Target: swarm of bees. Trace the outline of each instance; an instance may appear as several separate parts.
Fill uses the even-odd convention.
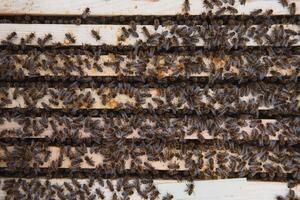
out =
[[[189,196],[197,190],[195,180],[244,177],[251,179],[284,181],[288,183],[289,191],[286,197],[278,196],[278,200],[299,199],[292,188],[300,182],[300,156],[299,152],[300,128],[300,89],[299,85],[300,61],[298,45],[300,32],[285,25],[271,26],[277,23],[299,23],[295,1],[280,0],[283,9],[287,9],[291,14],[284,19],[272,16],[274,10],[255,9],[247,16],[239,15],[238,7],[247,4],[247,0],[203,0],[203,6],[208,10],[200,16],[188,16],[192,6],[188,0],[183,0],[182,15],[169,17],[165,16],[143,17],[119,16],[117,20],[120,27],[117,46],[83,44],[75,47],[79,39],[74,32],[64,33],[64,41],[55,41],[52,32],[39,37],[33,32],[20,38],[17,32],[10,32],[1,42],[0,65],[0,171],[9,178],[0,183],[7,199],[126,199],[177,199],[172,193],[161,194],[153,179],[189,180],[184,191]],[[70,20],[72,24],[109,23],[106,18],[94,19],[90,8],[84,8],[82,15]],[[90,29],[88,36],[101,45],[103,38],[102,30]],[[136,41],[134,45],[124,46],[128,40]],[[64,23],[63,19],[52,18],[53,22]],[[26,20],[35,23],[35,16]],[[55,178],[68,178],[57,182]],[[51,18],[43,23],[51,23]]]

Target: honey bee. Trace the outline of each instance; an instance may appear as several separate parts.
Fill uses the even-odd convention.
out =
[[[114,192],[114,187],[112,183],[108,178],[106,182],[107,186],[111,192]]]
[[[7,41],[11,40],[17,36],[17,33],[15,32],[11,32],[13,33],[8,34],[6,38],[6,40],[9,40]]]
[[[215,14],[217,15],[215,16],[219,16],[225,13],[226,12],[226,8],[224,7],[220,8],[218,11],[217,10]]]
[[[101,38],[98,31],[95,30],[91,30],[91,33],[92,35],[97,41],[101,39]]]
[[[283,7],[287,7],[288,5],[288,0],[279,0],[279,1]]]
[[[66,39],[66,43],[69,44],[69,43],[73,44],[77,42],[76,41],[75,36],[74,36],[70,33],[66,33],[65,35]]]
[[[168,193],[164,196],[163,196],[162,200],[172,200],[174,197],[172,194]]]
[[[194,191],[194,184],[192,183],[190,183],[186,185],[186,187],[185,192],[189,195],[191,195]]]
[[[251,17],[252,16],[256,16],[260,14],[261,12],[262,14],[262,9],[257,9],[250,12]]]
[[[89,165],[91,166],[95,166],[95,162],[92,160],[93,159],[88,156],[85,156],[84,159],[88,164]]]
[[[25,43],[29,43],[30,44],[35,37],[35,33],[30,33],[30,34],[26,36]]]
[[[81,15],[81,18],[84,19],[86,19],[89,15],[90,17],[91,10],[90,12],[90,8],[86,7],[88,8],[85,8],[85,9]]]
[[[104,194],[100,189],[101,188],[96,188],[95,192],[96,190],[96,193],[100,199],[105,199],[105,195]]]
[[[237,14],[238,12],[239,11],[235,8],[231,6],[229,6],[226,8],[227,12],[228,10],[230,14]]]
[[[208,0],[203,0],[204,7],[206,7],[208,9],[213,9],[214,7],[214,5]]]
[[[289,11],[291,15],[295,15],[296,13],[296,3],[294,2],[290,4],[289,7]]]
[[[182,7],[182,11],[184,14],[188,14],[190,10],[190,5],[189,0],[184,0],[183,6]]]

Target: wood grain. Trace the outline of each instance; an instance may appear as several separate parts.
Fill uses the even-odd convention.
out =
[[[204,69],[198,71],[202,72],[191,72],[189,77],[207,77],[215,75],[219,69],[222,75],[230,74],[237,78],[242,74],[247,74],[247,69],[250,69],[252,65],[246,57],[242,55],[240,58],[231,55],[219,56],[213,56],[197,55],[193,56],[185,55],[162,54],[151,58],[145,62],[145,71],[139,73],[140,64],[144,59],[139,57],[133,58],[127,55],[118,55],[110,54],[97,56],[93,55],[63,55],[59,53],[55,55],[42,53],[37,55],[14,54],[3,56],[2,72],[7,78],[9,74],[15,78],[14,72],[17,74],[19,70],[22,70],[25,77],[30,77],[33,73],[35,77],[42,77],[47,76],[54,77],[79,76],[102,77],[109,76],[113,77],[122,76],[134,77],[143,75],[147,77],[154,76],[159,79],[167,77],[185,76],[190,65],[188,61],[197,63],[195,65],[200,65],[199,58],[205,64]],[[264,72],[264,77],[283,76],[300,76],[300,72],[297,71],[297,65],[292,63],[300,62],[300,56],[296,55],[290,56],[278,56],[274,57],[263,55],[256,57],[256,61],[260,61],[260,68],[256,68],[256,73],[260,70]],[[287,64],[280,64],[279,59],[285,59]],[[241,63],[241,66],[234,65],[233,61]],[[265,63],[264,59],[268,60],[274,64]],[[32,67],[27,63],[33,60]],[[49,65],[48,68],[44,68],[43,65]],[[48,60],[48,63],[42,64]],[[266,69],[262,70],[264,65]],[[108,63],[112,63],[111,67]],[[98,67],[102,68],[99,71]],[[119,59],[120,56],[123,60]],[[252,73],[249,71],[249,75]]]
[[[247,181],[243,178],[238,179],[212,180],[199,181],[197,180],[194,181],[195,187],[195,192],[189,197],[185,192],[187,181],[178,182],[174,180],[154,180],[155,185],[161,194],[160,198],[168,192],[174,194],[174,200],[196,200],[200,199],[213,200],[217,199],[220,200],[257,200],[258,195],[260,200],[274,200],[277,195],[285,196],[288,192],[288,187],[287,189],[286,183],[274,182],[252,181]],[[106,179],[104,179],[105,186],[101,186],[97,181],[93,184],[91,190],[95,190],[97,188],[104,192],[108,199],[110,198],[112,194],[106,185]],[[71,180],[66,178],[61,179],[49,179],[49,182],[54,185],[63,186],[63,183],[66,182],[72,184]],[[78,181],[81,185],[89,183],[89,179],[78,179]],[[6,191],[0,190],[0,199],[4,199],[6,195]],[[132,198],[137,199],[141,197],[134,191]],[[296,194],[300,194],[300,186],[294,188]],[[113,179],[111,181],[115,188],[117,184],[117,180]],[[46,179],[40,177],[39,181],[43,184],[45,183]],[[2,178],[3,181],[12,180],[18,181],[16,179]],[[28,179],[22,178],[23,181],[30,182],[34,179]],[[134,180],[129,179],[129,183],[132,183]],[[218,188],[218,192],[216,193],[214,188]],[[64,194],[69,194],[66,190]],[[2,181],[2,185],[4,185]]]
[[[222,139],[228,134],[221,135],[223,134],[213,135],[207,128],[192,130],[191,127],[198,127],[201,121],[204,125],[206,121],[202,120],[198,121],[193,118],[170,118],[162,119],[162,122],[169,125],[164,126],[164,128],[159,128],[160,126],[157,122],[146,116],[137,116],[139,117],[143,117],[143,123],[135,126],[135,128],[127,128],[134,125],[128,122],[131,118],[124,120],[117,118],[112,118],[94,117],[86,119],[63,116],[60,118],[46,117],[47,123],[42,125],[40,121],[45,119],[38,117],[27,117],[23,119],[19,118],[3,118],[2,124],[0,124],[0,137],[7,138],[53,138],[62,139],[62,137],[66,139],[73,138],[88,138],[99,137],[108,138],[115,137],[119,138],[124,137],[128,139],[149,138],[158,135],[169,138],[199,139],[197,134],[199,134],[205,139]],[[292,122],[284,121],[273,119],[246,119],[245,121],[247,125],[243,126],[237,126],[236,138],[231,138],[231,140],[247,139],[257,135],[262,136],[271,140],[278,140],[279,135],[284,131],[280,127],[278,130],[270,131],[266,128],[272,126],[276,127],[278,126],[285,127],[285,134],[283,136],[285,140],[300,140],[300,138],[296,133],[292,132],[297,125]],[[71,135],[65,138],[62,133],[64,128],[68,128],[68,124],[77,128],[73,130],[75,135]],[[214,126],[219,128],[228,127],[230,122],[221,121],[221,125],[214,121]],[[259,130],[257,126],[251,126],[249,125],[255,122],[260,122],[263,126],[263,130]],[[108,128],[109,126],[114,127],[114,133],[110,132]],[[145,128],[148,125],[152,126],[152,130],[147,129],[147,135]],[[86,125],[87,120],[96,125]],[[247,134],[247,138],[242,133],[243,130]],[[55,128],[52,127],[51,122],[56,125]],[[93,128],[99,131],[92,131]]]
[[[36,37],[32,42],[31,45],[37,45],[37,38],[44,38],[46,34],[52,34],[52,40],[44,45],[50,46],[55,44],[59,42],[63,45],[68,46],[79,46],[84,44],[97,45],[103,45],[103,44],[116,46],[117,45],[134,45],[140,40],[145,42],[147,38],[143,33],[142,29],[143,25],[137,25],[137,32],[140,36],[138,38],[131,36],[124,41],[119,41],[119,37],[122,35],[121,28],[124,27],[128,28],[128,25],[85,25],[57,24],[0,24],[0,41],[6,39],[7,35],[12,32],[16,32],[18,37],[10,41],[16,44],[20,43],[21,37],[26,38],[26,36],[33,32],[35,33]],[[155,32],[154,26],[150,25],[146,25],[146,26],[151,34],[156,33],[160,33],[160,34],[164,31],[168,31],[172,27],[164,27],[160,26]],[[70,33],[77,38],[75,43],[71,43],[66,39],[65,34]],[[96,41],[91,34],[91,30],[99,31],[101,38],[99,41]],[[288,28],[293,30],[297,32],[300,30],[300,27],[296,25],[284,25],[283,24],[284,28]],[[246,42],[246,46],[262,46],[251,38],[250,38],[249,42]],[[291,35],[290,39],[298,39],[297,43],[293,44],[297,47],[300,43],[299,39],[300,35],[292,36]],[[203,46],[204,42],[200,37],[199,40],[196,44],[196,46]],[[268,34],[272,32],[273,28],[280,26],[279,24],[275,24],[268,30]],[[168,33],[166,38],[170,38],[175,34]],[[179,46],[182,45],[182,40],[183,39],[179,38]],[[266,42],[262,45],[268,45]]]
[[[187,163],[184,159],[187,157],[187,153],[193,153],[198,152],[198,156],[193,155],[190,160],[194,160],[197,164],[200,158],[203,162],[203,166],[197,165],[197,170],[204,172],[210,171],[209,159],[212,157],[214,164],[211,169],[213,172],[217,172],[218,176],[225,178],[219,172],[219,170],[230,170],[241,173],[242,170],[248,170],[248,173],[255,172],[267,172],[268,169],[261,165],[258,170],[256,165],[251,165],[251,163],[259,162],[276,168],[277,166],[284,173],[290,173],[295,172],[295,168],[288,167],[285,165],[291,162],[294,166],[297,159],[296,153],[291,150],[286,150],[282,152],[279,152],[275,149],[274,151],[247,145],[243,145],[242,147],[237,147],[233,149],[218,148],[203,146],[193,150],[187,150],[185,155],[182,151],[175,148],[160,148],[160,152],[164,155],[169,155],[171,151],[174,155],[164,161],[159,154],[158,154],[153,157],[158,159],[154,161],[150,159],[147,154],[143,155],[138,155],[137,157],[143,163],[139,164],[144,169],[152,170],[145,165],[145,161],[153,166],[153,170],[170,170],[168,165],[178,164],[176,171],[182,171],[189,170]],[[86,147],[86,153],[83,152],[82,161],[77,165],[71,164],[71,159],[63,153],[63,157],[62,164],[57,168],[84,169],[96,169],[98,165],[102,166],[104,164],[113,168],[117,168],[120,164],[113,160],[110,161],[106,158],[113,158],[111,154],[109,154],[109,149],[118,148],[117,146],[109,145],[102,145],[101,150],[102,152],[93,152],[92,147]],[[0,148],[0,154],[1,158],[0,163],[0,167],[6,167],[11,170],[14,166],[22,164],[23,165],[18,167],[24,167],[23,157],[26,157],[24,149],[17,155],[24,154],[21,158],[15,156],[11,157],[8,155],[15,155],[14,152],[16,148],[20,148],[22,146],[6,146],[7,152]],[[46,155],[45,151],[51,152],[48,161],[42,164],[38,164],[39,163],[31,156],[28,163],[30,167],[35,163],[41,168],[48,168],[50,169],[54,162],[58,160],[63,147],[51,146],[45,148],[41,151],[35,154],[41,161]],[[144,149],[136,147],[133,150],[129,151],[129,157],[127,160],[123,154],[119,154],[119,158],[123,161],[124,159],[124,168],[129,170],[133,169],[132,162],[134,160],[130,155],[131,153],[144,152]],[[94,163],[94,166],[90,165],[87,161],[83,159],[84,156],[89,156]],[[262,152],[266,155],[268,155],[265,161],[262,161],[260,154]],[[183,159],[177,158],[174,153],[183,153]],[[229,157],[234,157],[236,166],[232,169],[232,159]],[[31,151],[36,152],[40,147],[30,147]],[[227,162],[220,164],[223,157],[229,160]],[[71,152],[76,153],[74,152],[80,153],[73,147],[71,147]],[[279,160],[282,156],[286,157],[286,160]],[[9,160],[9,158],[14,158],[13,160]],[[273,159],[269,159],[269,155]],[[241,165],[241,169],[237,168]]]
[[[3,88],[0,94],[1,106],[3,108],[26,108],[30,107],[41,108],[49,108],[54,109],[71,108],[92,109],[111,109],[136,107],[144,109],[154,109],[163,107],[169,109],[173,107],[177,107],[177,109],[194,109],[192,106],[187,104],[187,102],[179,103],[179,97],[174,97],[170,104],[167,102],[165,93],[170,91],[173,92],[177,89],[180,90],[180,87],[167,88],[136,88],[132,87],[133,94],[149,94],[149,97],[142,97],[145,101],[137,105],[137,100],[130,93],[122,92],[118,92],[118,89],[109,87],[102,86],[99,88],[88,88],[80,89],[62,88],[58,89],[54,88],[49,88],[41,85],[37,88],[21,88],[11,87],[6,89]],[[232,101],[230,105],[233,109],[244,110],[236,107],[242,104],[251,104],[255,103],[258,107],[254,109],[263,110],[271,110],[280,107],[280,104],[289,105],[292,100],[296,103],[294,110],[300,108],[300,94],[296,92],[291,96],[288,97],[291,101],[285,102],[279,99],[278,100],[274,99],[277,105],[273,105],[271,102],[266,104],[259,101],[259,96],[263,94],[261,91],[256,94],[252,94],[249,90],[246,94],[239,94],[235,97],[234,89],[239,89],[235,86],[231,86],[231,94],[226,94],[227,98],[232,97],[238,98],[238,101]],[[211,105],[213,109],[220,109],[220,102],[225,99],[221,99],[213,103],[208,100],[225,91],[230,92],[225,86],[214,89],[215,88],[209,88],[205,91],[204,88],[198,88],[200,93],[196,101],[204,106]],[[52,91],[58,94],[58,99],[50,95]],[[19,94],[14,98],[14,91],[22,91],[15,93]],[[116,96],[109,97],[109,95],[113,94],[116,93]],[[155,102],[153,98],[157,100],[162,103]],[[30,96],[35,93],[38,96]],[[52,99],[57,103],[51,103]],[[104,95],[106,100],[104,101]],[[274,84],[272,88],[274,89]]]
[[[172,15],[183,14],[182,7],[184,0],[121,0],[123,1],[115,0],[74,0],[71,2],[66,2],[62,0],[45,1],[41,0],[2,0],[0,3],[0,14],[5,15],[21,15],[25,14],[32,15],[80,15],[86,7],[90,7],[92,16],[103,16],[107,15],[111,16],[126,15]],[[252,10],[259,9],[265,11],[269,9],[273,9],[273,15],[288,15],[289,11],[287,7],[284,8],[277,0],[247,0],[246,5],[240,5],[237,0],[234,6],[238,11],[237,15],[249,15]],[[203,6],[203,1],[197,0],[189,0],[190,4],[190,15],[198,15],[208,11],[210,11]],[[296,9],[296,14],[300,14],[299,2],[295,1],[297,10]],[[215,8],[212,12],[216,12],[219,9]]]

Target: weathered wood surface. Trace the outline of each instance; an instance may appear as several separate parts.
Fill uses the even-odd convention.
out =
[[[125,120],[120,118],[98,117],[85,118],[83,117],[66,117],[68,116],[53,118],[55,117],[37,117],[3,118],[3,122],[0,125],[0,137],[5,138],[44,138],[69,139],[76,138],[80,139],[87,138],[125,138],[130,139],[147,138],[151,138],[155,136],[170,138],[199,139],[223,139],[225,138],[233,140],[252,140],[260,138],[265,138],[271,140],[277,140],[281,139],[299,141],[300,137],[297,133],[296,129],[297,125],[297,119],[286,119],[282,120],[270,119],[245,119],[225,118],[227,119],[218,118],[209,120],[195,117],[158,119],[140,115],[136,117],[143,118],[143,123],[137,123],[136,120],[130,120],[134,117],[129,117]],[[64,128],[75,127],[77,129],[72,129],[73,133],[67,137],[64,133]],[[237,131],[233,133],[229,132],[226,128],[236,127],[238,127]],[[208,130],[211,125],[212,132]],[[219,129],[218,133],[213,133]],[[234,121],[240,121],[235,124]],[[113,132],[110,131],[113,126]],[[283,130],[285,130],[284,134],[282,135]],[[209,125],[212,121],[213,123]]]
[[[71,2],[66,2],[62,0],[45,1],[43,0],[2,0],[0,3],[0,13],[3,15],[21,15],[25,14],[32,15],[80,15],[88,6],[91,10],[91,16],[100,16],[137,15],[172,15],[183,14],[182,6],[185,0],[121,0],[123,1],[115,0],[74,0]],[[253,10],[260,9],[264,11],[271,9],[273,10],[273,15],[288,15],[289,11],[287,7],[284,8],[277,0],[247,0],[246,5],[240,5],[239,1],[234,1],[236,2],[234,6],[238,11],[237,15],[249,15]],[[203,5],[203,1],[199,0],[189,0],[190,4],[190,15],[199,15],[210,10]],[[300,13],[300,2],[294,1],[297,5],[296,15]],[[217,11],[219,9],[215,8],[213,12]],[[230,13],[224,13],[227,15]]]
[[[170,32],[171,27],[167,27],[159,26],[155,32],[155,27],[152,25],[137,25],[138,38],[131,35],[124,41],[120,41],[119,39],[122,33],[122,27],[129,28],[129,25],[85,25],[57,24],[0,24],[0,41],[5,40],[8,34],[15,31],[17,34],[17,38],[14,38],[11,42],[18,44],[21,38],[25,38],[31,33],[35,33],[36,38],[32,40],[31,45],[37,45],[37,38],[44,38],[48,33],[52,34],[52,40],[46,43],[45,46],[50,46],[59,43],[66,46],[77,46],[85,44],[98,45],[104,45],[102,44],[111,45],[134,45],[140,40],[146,43],[147,38],[143,32],[142,28],[146,26],[150,34],[161,33],[165,31],[169,31],[168,32],[165,38],[171,38],[175,35]],[[258,44],[253,38],[249,38],[249,42],[246,42],[246,46],[261,46],[261,44]],[[300,27],[297,25],[290,25],[283,25],[284,29],[285,28],[291,29],[297,32],[300,30]],[[100,32],[101,39],[97,41],[91,34],[91,30],[95,30]],[[71,43],[68,39],[67,41],[65,34],[70,32],[76,39],[75,43]],[[298,41],[292,46],[299,46],[300,43],[299,38],[300,38],[299,34],[294,36],[290,36],[290,39],[297,39]],[[204,40],[199,37],[199,41],[194,45],[199,46],[205,46]],[[267,33],[271,34],[273,29],[280,26],[280,24],[275,24],[270,27]],[[158,39],[153,39],[152,43],[148,46],[157,46]],[[178,39],[179,44],[176,46],[183,46],[186,44],[182,41],[182,37]],[[262,46],[269,46],[269,44],[264,39]],[[195,30],[189,35],[191,36],[195,34]],[[228,29],[232,32],[235,31],[232,29]],[[210,39],[215,41],[215,38]]]
[[[19,88],[15,87],[5,88],[0,92],[1,98],[1,108],[29,108],[27,107],[44,108],[59,109],[63,108],[100,109],[134,108],[135,107],[152,110],[158,108],[162,108],[169,109],[177,107],[179,109],[195,109],[192,105],[188,104],[185,93],[181,93],[178,97],[174,97],[171,102],[166,102],[171,92],[187,90],[191,90],[196,88],[168,87],[170,88],[142,88],[128,87],[132,91],[126,90],[126,85],[119,88],[108,87],[102,86],[98,88],[87,88],[79,89],[75,87],[67,88],[49,88],[44,85],[37,85],[37,87]],[[277,87],[270,85],[264,85],[264,90],[275,91],[278,89],[284,89],[289,96],[285,97],[287,101],[274,97],[271,101],[263,101],[258,97],[264,95],[264,92],[258,90],[253,93],[250,90],[241,92],[235,91],[243,89],[233,85],[226,85],[207,89],[198,87],[199,91],[197,99],[193,100],[204,108],[208,105],[212,106],[211,108],[218,111],[225,109],[221,105],[225,97],[230,98],[234,97],[237,99],[232,99],[227,106],[234,110],[245,111],[247,104],[251,105],[255,105],[254,110],[270,110],[279,108],[283,109],[283,105],[289,106],[293,104],[296,107],[290,108],[297,110],[300,106],[300,95],[297,90],[285,88],[285,86]],[[212,103],[209,99],[211,99],[226,92],[224,98]],[[135,95],[150,95],[138,98],[146,101],[139,103]],[[238,108],[242,103],[244,106]]]
[[[198,181],[194,181],[195,187],[194,193],[190,196],[185,192],[187,181],[179,182],[172,180],[154,180],[154,184],[160,193],[161,193],[160,198],[168,192],[174,194],[174,200],[196,200],[200,199],[213,200],[217,199],[220,200],[257,200],[257,196],[261,200],[274,200],[277,195],[281,195],[284,196],[288,193],[288,189],[285,183],[273,182],[247,181],[243,178],[239,179],[214,180]],[[92,185],[91,190],[95,190],[97,188],[102,190],[108,200],[112,196],[112,192],[108,188],[106,183],[106,179],[104,179],[104,186],[101,186],[97,181]],[[65,178],[63,179],[49,179],[50,185],[58,185],[63,187],[64,182],[70,183],[72,186],[72,180]],[[6,195],[6,191],[0,189],[0,199],[4,199]],[[78,182],[83,185],[84,184],[88,184],[89,180],[87,179],[79,179]],[[131,197],[135,199],[140,199],[141,197],[134,190],[134,193]],[[296,195],[300,193],[300,186],[294,188]],[[118,180],[111,180],[114,187],[116,187]],[[43,185],[45,183],[46,179],[42,178],[41,177],[40,181]],[[21,179],[25,181],[29,183],[33,179]],[[3,181],[10,180],[14,179],[2,178]],[[134,180],[129,180],[129,183],[133,183]],[[24,191],[20,188],[20,192],[24,193]],[[67,194],[70,192],[66,191],[63,193]],[[1,187],[4,185],[2,181]],[[218,188],[218,192],[216,192],[216,188]]]
[[[130,170],[137,169],[136,166],[140,166],[145,170],[168,170],[183,171],[190,170],[188,162],[184,159],[188,157],[187,153],[198,153],[198,156],[194,155],[188,160],[193,160],[198,163],[203,161],[203,165],[197,164],[197,172],[204,172],[205,176],[211,177],[211,172],[215,172],[215,176],[221,178],[225,178],[227,173],[232,172],[240,173],[244,172],[257,174],[263,172],[271,173],[271,170],[279,169],[281,173],[295,173],[296,163],[299,158],[293,150],[286,150],[281,153],[279,149],[270,150],[247,145],[243,145],[232,150],[224,148],[218,148],[203,146],[193,150],[187,150],[185,154],[182,151],[175,148],[160,148],[160,152],[165,156],[165,160],[161,158],[163,155],[156,155],[151,157],[157,158],[157,161],[149,160],[151,155],[146,154],[137,156],[135,160],[130,154],[127,160],[122,153],[118,157],[124,162],[108,161],[103,161],[114,156],[108,153],[112,149],[117,149],[117,146],[109,145],[101,145],[101,149],[98,147],[101,152],[93,152],[94,148],[90,147],[86,147],[86,152],[79,156],[82,158],[81,162],[72,163],[76,158],[70,158],[65,153],[66,147],[49,146],[45,148],[24,146],[8,146],[4,149],[0,149],[0,167],[10,169],[14,167],[18,168],[23,167],[23,159],[29,160],[26,156],[30,157],[27,167],[33,167],[33,163],[41,168],[58,168],[81,169],[97,169],[97,166],[105,164],[113,169],[124,166],[124,169]],[[19,158],[14,156],[29,150],[36,153],[34,156],[30,155],[23,155]],[[170,152],[177,153],[182,153],[183,158],[181,159],[174,156],[167,158]],[[130,153],[144,153],[145,149],[135,147]],[[61,154],[63,159],[60,166],[56,166]],[[79,154],[75,147],[71,147],[70,152]],[[49,158],[46,162],[38,163],[46,157],[49,152]],[[89,161],[85,160],[86,155],[93,161],[93,166]],[[289,158],[286,160],[280,160],[281,157]],[[262,165],[255,165],[255,163],[262,163]],[[136,159],[140,159],[141,163],[137,162]],[[151,165],[151,168],[148,167],[147,163]],[[211,160],[214,164],[211,166]]]
[[[19,78],[13,74],[18,74],[19,70],[23,70],[24,79],[32,76],[37,77],[42,77],[46,76],[53,77],[67,77],[74,76],[79,77],[83,76],[96,77],[103,77],[107,76],[114,77],[122,76],[129,77],[143,76],[148,77],[156,77],[159,79],[167,77],[185,76],[189,73],[189,77],[207,77],[221,74],[223,77],[229,74],[235,77],[251,75],[259,77],[260,71],[265,77],[284,76],[300,76],[297,65],[298,61],[300,64],[300,56],[296,55],[290,56],[272,56],[262,55],[256,57],[255,64],[260,67],[253,68],[249,57],[243,56],[239,58],[231,55],[219,56],[207,56],[199,54],[194,56],[184,55],[180,55],[164,54],[152,57],[147,61],[143,58],[138,57],[132,58],[128,55],[118,55],[110,54],[98,56],[94,54],[86,55],[68,55],[58,54],[54,55],[50,53],[43,53],[35,55],[15,54],[9,54],[2,57],[2,75],[6,77],[10,75],[17,80]],[[187,72],[192,65],[197,65],[200,72]],[[141,63],[145,63],[145,69],[140,73]],[[286,63],[280,63],[279,59],[284,59]],[[253,73],[250,69],[256,70]]]

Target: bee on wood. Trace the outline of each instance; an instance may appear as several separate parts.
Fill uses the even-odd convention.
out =
[[[209,1],[211,0],[204,0],[203,3],[205,8],[209,9],[213,9],[214,7],[214,5]]]
[[[26,36],[25,43],[30,44],[35,37],[35,33],[30,33],[30,34]]]
[[[68,43],[74,44],[76,41],[75,36],[74,36],[70,33],[66,33],[65,36],[66,38],[65,43],[70,44]]]
[[[37,44],[38,42],[39,46],[43,47],[45,44],[51,40],[52,40],[52,34],[48,33],[50,34],[46,34],[44,38],[38,38]]]
[[[52,40],[52,34],[48,33],[50,34],[46,34],[43,40],[44,45],[45,44],[51,40]]]
[[[156,188],[155,190],[150,193],[150,200],[154,200],[157,199],[160,193]]]
[[[95,30],[91,30],[91,33],[92,35],[97,41],[101,39],[101,38],[98,31]]]
[[[95,192],[96,190],[96,193],[100,199],[105,199],[105,195],[104,194],[100,189],[101,188],[96,188]]]
[[[189,0],[184,0],[183,6],[182,7],[182,11],[184,14],[188,14],[190,10],[190,5]]]
[[[156,169],[148,162],[144,162],[145,167],[150,170],[152,171]]]
[[[172,194],[168,193],[161,199],[164,200],[172,200],[174,197]]]
[[[225,9],[231,14],[237,14],[238,12],[239,11],[235,8],[231,6],[229,6]]]
[[[211,0],[212,3],[218,7],[220,7],[224,4],[219,0]]]
[[[154,29],[157,30],[160,25],[160,23],[159,19],[154,19]]]
[[[114,192],[114,187],[112,183],[108,178],[106,181],[107,186],[111,192]]]
[[[129,28],[128,31],[133,37],[138,38],[139,36],[139,34],[131,28]]]
[[[265,11],[263,15],[266,16],[271,16],[273,14],[273,10],[271,9],[269,9]]]
[[[189,195],[191,195],[194,191],[194,183],[188,183],[186,186],[185,192]]]
[[[118,197],[116,193],[114,192],[112,196],[111,200],[118,200]]]
[[[129,23],[131,28],[133,31],[137,31],[137,26],[135,21],[133,20],[132,19]]]
[[[222,15],[223,14],[226,12],[226,8],[224,7],[221,8],[217,11],[216,11],[215,15],[218,16]]]
[[[121,30],[122,31],[121,36],[119,36],[118,40],[121,41],[125,41],[128,37],[129,39],[130,34],[128,30],[124,27],[122,27]]]
[[[88,187],[90,187],[90,188],[94,185],[95,181],[95,177],[94,176],[90,176],[89,179]]]
[[[100,177],[98,177],[97,180],[100,186],[103,187],[104,187],[104,182],[102,178]]]
[[[81,18],[84,19],[86,19],[89,15],[90,17],[90,8],[86,7],[88,8],[85,8],[85,9],[81,15]]]
[[[123,179],[121,178],[120,177],[117,181],[116,189],[119,193],[121,191],[123,184]]]
[[[91,166],[95,166],[95,162],[92,160],[93,159],[88,156],[85,156],[84,159],[87,163],[87,164]]]
[[[13,33],[8,34],[6,38],[7,41],[9,41],[13,39],[17,36],[17,33],[15,32],[11,32]]]
[[[295,15],[296,13],[296,3],[294,2],[290,4],[289,7],[289,11],[291,15]]]
[[[256,16],[260,14],[261,12],[262,14],[262,9],[257,9],[250,12],[251,17],[252,16]]]
[[[279,0],[279,4],[280,2],[283,7],[287,7],[288,5],[288,0]]]
[[[89,196],[88,199],[89,200],[95,200],[96,199],[96,195],[94,194],[93,194]]]
[[[255,35],[256,29],[254,26],[252,27],[247,30],[247,36],[251,38]]]
[[[90,195],[91,194],[90,189],[86,184],[83,184],[83,187],[82,187],[85,193],[85,194]]]
[[[74,190],[70,183],[66,182],[63,183],[66,189],[67,189],[71,194]]]
[[[143,26],[142,29],[143,32],[146,37],[149,38],[151,37],[151,35],[146,26]]]

